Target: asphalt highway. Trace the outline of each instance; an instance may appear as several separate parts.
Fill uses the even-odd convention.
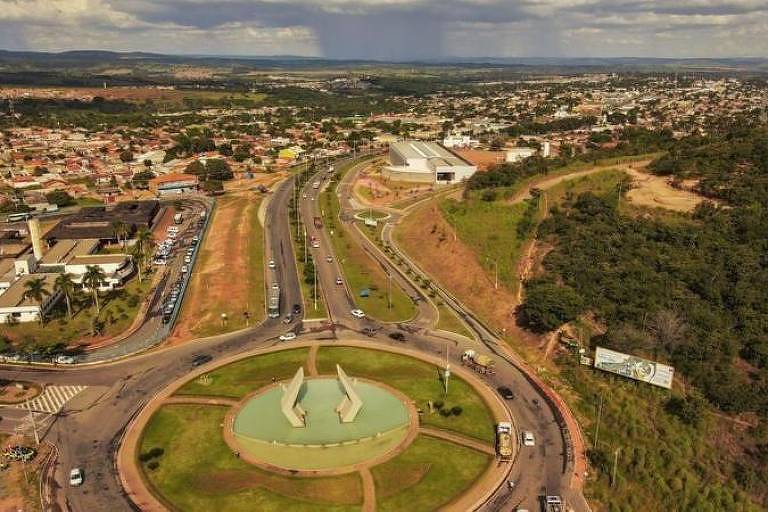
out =
[[[51,368],[0,366],[0,379],[33,381],[45,384],[90,385],[84,396],[65,407],[46,432],[46,439],[59,446],[59,454],[51,487],[55,502],[51,510],[93,511],[98,510],[136,510],[122,488],[115,467],[115,455],[126,426],[150,398],[169,383],[191,371],[191,359],[198,353],[213,356],[212,366],[219,359],[257,347],[275,344],[277,336],[287,330],[300,328],[301,314],[288,325],[281,322],[294,304],[301,304],[301,293],[291,241],[288,203],[294,187],[293,177],[283,182],[272,194],[265,215],[265,260],[274,259],[278,266],[273,270],[266,269],[268,286],[273,280],[281,285],[281,319],[268,319],[258,326],[239,332],[194,341],[170,348],[155,349],[114,362],[68,368]],[[378,331],[371,339],[382,343],[397,344],[387,334],[406,329],[406,346],[433,354],[444,354],[448,346],[452,364],[458,365],[461,351],[469,347],[489,354],[496,359],[496,374],[483,377],[491,387],[505,385],[513,389],[517,396],[506,404],[520,430],[534,431],[537,446],[533,448],[520,447],[519,457],[509,467],[509,478],[516,482],[512,492],[505,484],[499,488],[482,510],[512,510],[514,505],[537,511],[539,496],[545,493],[567,495],[579,510],[586,510],[585,503],[569,490],[570,471],[563,434],[548,403],[519,369],[500,354],[492,351],[493,335],[480,326],[468,322],[482,342],[446,337],[434,333],[426,326],[434,321],[424,307],[410,325],[397,326],[353,317],[350,312],[356,303],[346,284],[336,285],[336,279],[343,276],[326,229],[315,229],[312,218],[320,214],[316,196],[326,183],[315,189],[311,184],[321,179],[319,175],[312,178],[298,194],[301,214],[309,237],[316,236],[320,247],[311,249],[318,271],[318,278],[337,338],[360,338],[363,328],[370,327]],[[377,254],[376,259],[396,276],[393,285],[403,286],[408,295],[421,295],[419,289],[402,277],[383,256]],[[68,472],[74,466],[85,470],[85,484],[77,489],[68,486]],[[350,207],[348,196],[342,200],[346,216]],[[453,304],[459,314],[466,314],[459,305]],[[302,338],[318,335],[304,334]]]

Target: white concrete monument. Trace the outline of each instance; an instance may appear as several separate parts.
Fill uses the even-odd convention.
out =
[[[281,400],[281,410],[293,427],[304,427],[306,411],[302,408],[298,402],[298,395],[304,383],[304,373],[303,366],[299,368],[288,386],[282,385],[283,393]]]
[[[336,364],[338,379],[345,393],[345,395],[340,404],[336,407],[336,411],[339,415],[341,423],[349,423],[354,421],[362,406],[362,401],[353,387],[353,383],[339,365]]]

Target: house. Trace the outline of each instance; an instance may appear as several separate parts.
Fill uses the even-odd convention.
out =
[[[54,290],[54,283],[58,274],[40,273],[36,274],[25,275],[14,281],[0,296],[0,323],[24,322],[39,321],[42,314],[47,314],[61,297],[61,293]],[[27,289],[25,284],[34,279],[43,279],[45,289],[49,291],[49,295],[43,296],[42,304],[39,304],[34,300],[25,296]]]

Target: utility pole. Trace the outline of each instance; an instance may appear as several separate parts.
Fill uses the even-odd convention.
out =
[[[593,448],[597,448],[599,429],[602,414],[603,402],[603,395],[601,392],[600,396],[600,400],[598,410],[598,414],[596,423],[595,427],[595,431],[593,443]]]
[[[390,272],[387,272],[387,289],[388,305],[388,309],[391,309],[392,305],[391,300],[391,282],[392,276]]]
[[[616,479],[616,475],[618,459],[621,448],[621,446],[614,451],[614,460],[612,474],[611,483],[611,487],[615,486]]]

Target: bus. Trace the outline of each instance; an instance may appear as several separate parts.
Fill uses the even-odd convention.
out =
[[[278,283],[273,283],[269,291],[268,300],[268,318],[278,318],[280,315],[280,289]]]
[[[14,222],[25,221],[31,218],[33,215],[29,212],[25,212],[23,213],[19,213],[9,214],[7,217],[7,222]]]

